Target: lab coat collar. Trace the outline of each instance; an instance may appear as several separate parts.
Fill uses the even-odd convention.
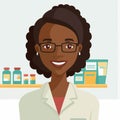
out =
[[[74,103],[77,98],[77,96],[75,88],[73,84],[71,83],[69,83],[69,85],[65,98],[61,109],[61,113],[65,111],[63,110],[65,110],[70,107],[70,106],[74,104]]]
[[[57,112],[56,107],[54,103],[54,99],[53,99],[51,91],[48,83],[47,82],[44,86],[43,94],[42,95],[43,99],[45,99],[45,102],[52,108]]]
[[[75,89],[73,84],[71,83],[69,83],[68,89],[65,96],[63,104],[61,109],[61,113],[65,110],[70,106],[73,104],[74,104],[74,100],[78,99],[77,98],[76,90]],[[48,83],[47,82],[44,86],[43,94],[42,95],[43,99],[45,99],[45,102],[52,108],[57,112],[57,111],[54,101],[50,88]]]

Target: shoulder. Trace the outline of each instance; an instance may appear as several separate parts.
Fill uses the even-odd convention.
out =
[[[41,88],[38,89],[31,92],[27,93],[23,96],[21,98],[19,102],[19,105],[22,106],[29,104],[35,103],[36,102],[41,99],[41,96],[44,89],[46,85],[45,83]]]
[[[82,102],[80,103],[83,103],[90,106],[90,104],[93,105],[94,103],[94,106],[98,107],[99,106],[99,102],[97,97],[91,93],[88,92],[80,89],[81,88],[77,88],[74,84],[70,84],[73,86],[77,96],[78,100]]]

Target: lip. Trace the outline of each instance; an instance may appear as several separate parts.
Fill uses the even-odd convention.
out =
[[[65,65],[66,63],[66,61],[51,61],[52,65],[54,65],[56,67],[61,67]]]

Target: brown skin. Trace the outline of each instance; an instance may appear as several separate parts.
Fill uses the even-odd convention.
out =
[[[35,47],[36,53],[37,51],[40,55],[42,61],[45,66],[52,72],[51,77],[51,82],[49,83],[50,87],[53,97],[65,97],[66,92],[69,84],[67,81],[66,72],[75,62],[77,58],[78,53],[82,50],[82,46],[80,43],[77,47],[77,50],[75,52],[69,53],[65,53],[61,51],[61,47],[59,46],[57,46],[55,52],[51,53],[45,53],[41,52],[40,48],[38,44],[36,44]],[[61,45],[61,43],[65,43],[66,42],[65,39],[69,38],[73,40],[68,42],[78,43],[78,40],[76,35],[73,31],[66,27],[61,25],[50,23],[46,23],[41,29],[39,35],[39,43],[43,43],[48,41],[42,41],[45,39],[51,39],[51,42],[56,44],[57,45]],[[65,61],[66,63],[64,65],[60,66],[56,66],[51,63],[51,61],[62,62],[60,61]]]

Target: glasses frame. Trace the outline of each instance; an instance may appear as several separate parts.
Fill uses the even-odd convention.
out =
[[[55,52],[57,46],[60,46],[61,47],[61,51],[65,53],[71,53],[76,52],[77,48],[77,47],[79,44],[80,43],[75,43],[69,42],[61,43],[61,45],[56,45],[55,43],[47,42],[48,43],[54,44],[55,46],[54,50],[52,52],[48,52],[42,51],[41,45],[46,43],[38,43],[38,44],[40,47],[41,52],[46,53],[51,53]],[[65,52],[63,49],[62,45],[67,43],[71,43],[76,45],[76,47],[74,51],[69,52]]]

